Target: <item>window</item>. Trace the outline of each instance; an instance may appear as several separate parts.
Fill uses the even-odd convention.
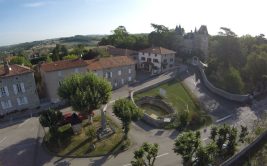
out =
[[[6,92],[4,87],[1,87],[0,91],[1,89],[1,96],[6,96]]]
[[[132,81],[131,75],[129,78],[128,76],[128,80],[129,82]]]
[[[174,66],[171,64],[168,66],[171,68]]]
[[[108,78],[112,78],[112,72],[106,72],[105,77]]]
[[[117,81],[115,79],[114,83],[114,87],[117,87]]]
[[[172,59],[171,57],[170,62],[173,62],[173,58]]]
[[[118,73],[119,77],[121,74],[121,70],[119,70]]]
[[[144,61],[147,59],[145,57],[141,57],[141,60]]]
[[[16,83],[18,84],[13,84],[13,87],[15,95],[18,93],[24,93],[25,91],[24,83]]]
[[[130,74],[131,74],[132,71],[130,67],[128,70],[129,75]]]
[[[17,90],[18,93],[22,93],[22,89],[20,84],[16,84]]]
[[[164,59],[163,62],[166,63],[167,63],[167,59]]]
[[[11,108],[12,106],[12,104],[10,100],[6,100],[8,101],[1,101],[1,105],[3,109]]]
[[[28,104],[28,100],[27,97],[20,97],[16,99],[18,100],[17,101],[18,105],[21,105]]]
[[[151,58],[147,58],[147,62],[151,62]]]
[[[155,63],[159,63],[158,59],[153,59],[154,64]]]

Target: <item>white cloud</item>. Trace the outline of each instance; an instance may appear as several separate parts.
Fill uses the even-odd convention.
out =
[[[26,7],[33,8],[44,6],[48,3],[43,2],[39,1],[41,2],[37,2],[27,3],[22,6]]]

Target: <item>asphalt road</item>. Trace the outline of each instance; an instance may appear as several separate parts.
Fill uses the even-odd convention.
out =
[[[155,129],[141,122],[133,123],[130,132],[130,136],[132,140],[133,144],[130,149],[122,153],[109,156],[90,158],[60,158],[52,156],[43,151],[43,149],[40,145],[41,138],[39,139],[43,130],[39,125],[37,116],[33,118],[9,122],[6,124],[0,123],[0,165],[9,166],[34,166],[49,165],[64,166],[71,165],[86,166],[90,165],[95,166],[103,165],[112,166],[128,166],[133,157],[133,151],[139,147],[143,142],[156,143],[160,143],[160,149],[158,157],[155,164],[157,166],[181,165],[181,157],[176,155],[172,151],[174,140],[179,133],[175,130],[165,130]],[[265,100],[256,104],[252,107],[245,106],[226,100],[211,93],[201,84],[201,81],[193,70],[190,70],[184,74],[184,82],[192,93],[198,98],[209,113],[213,116],[215,124],[226,123],[236,125],[244,124],[250,126],[261,116],[261,113],[266,111],[267,103]],[[140,89],[154,84],[169,78],[175,74],[173,73],[169,73],[157,77],[134,87],[124,87],[115,91],[112,96],[112,101],[121,98],[127,97],[129,94],[129,89]],[[115,122],[120,123],[112,114],[111,105],[109,105],[107,112],[114,120]],[[206,132],[202,129],[201,131],[203,140],[206,140],[208,136]]]

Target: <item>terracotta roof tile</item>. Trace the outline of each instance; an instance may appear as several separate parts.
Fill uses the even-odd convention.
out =
[[[87,65],[86,62],[80,59],[76,59],[72,60],[67,60],[57,61],[50,63],[44,63],[40,65],[41,70],[45,71],[46,72],[61,70],[67,69],[71,68],[82,67]]]
[[[33,70],[25,66],[24,66],[13,64],[14,65],[9,65],[9,69],[6,73],[5,67],[3,66],[0,67],[0,76],[1,78],[6,77],[14,76],[23,74],[33,72]]]
[[[88,68],[90,70],[99,70],[109,68],[115,68],[117,67],[130,65],[135,64],[134,60],[131,58],[127,56],[115,56],[117,57],[112,57],[96,59],[88,60],[86,62],[88,65],[87,69]]]
[[[158,54],[172,54],[177,53],[175,51],[171,50],[161,47],[150,47],[152,48],[148,48],[140,51],[141,52],[149,53]]]

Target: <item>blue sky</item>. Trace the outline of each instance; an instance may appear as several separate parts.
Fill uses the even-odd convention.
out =
[[[95,34],[110,34],[110,31],[114,29],[120,25],[124,25],[130,33],[150,32],[152,30],[150,23],[162,24],[171,28],[175,28],[175,25],[180,24],[188,31],[192,30],[202,24],[207,25],[210,34],[217,34],[221,26],[229,27],[239,35],[249,34],[256,35],[262,33],[267,35],[267,26],[265,9],[267,4],[264,0],[235,0],[234,2],[230,0],[225,0],[221,1],[217,0],[159,0],[0,0],[0,45],[6,45],[29,41],[59,37],[78,35]]]

